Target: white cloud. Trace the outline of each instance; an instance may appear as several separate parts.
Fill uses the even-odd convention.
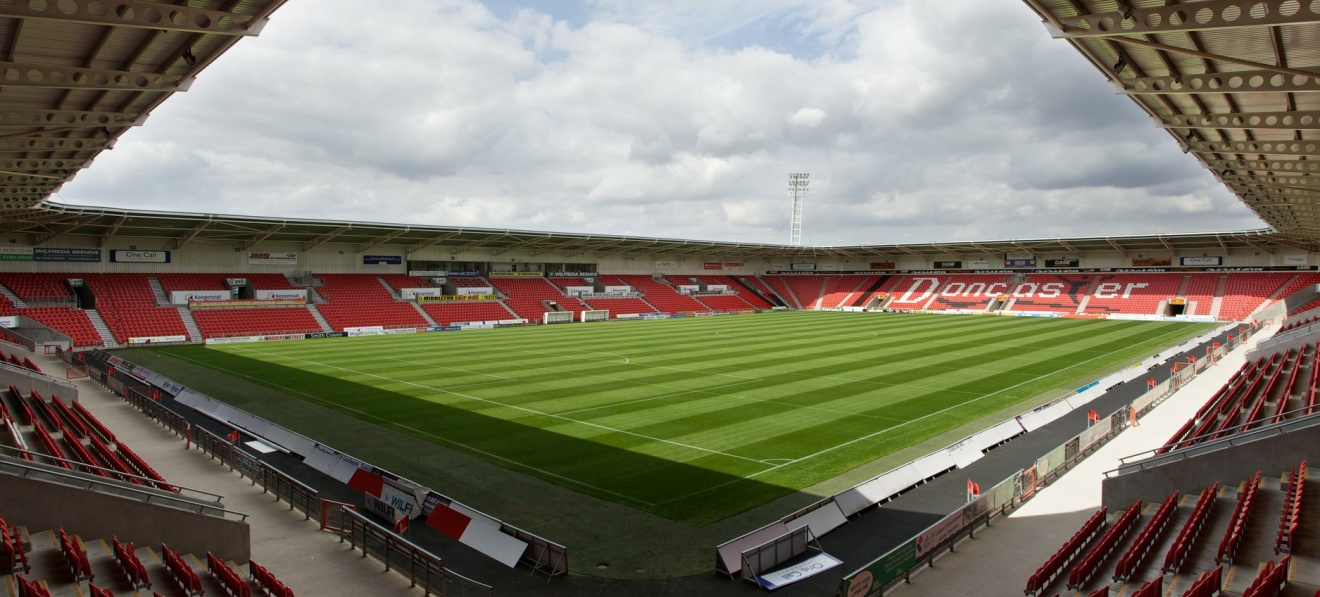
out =
[[[244,40],[204,72],[190,91],[173,97],[64,189],[58,199],[70,203],[174,210],[787,243],[786,173],[812,173],[803,232],[809,242],[857,244],[1258,228],[1261,223],[1126,99],[1113,95],[1101,76],[1067,44],[1049,38],[1030,9],[993,0],[765,0],[590,1],[575,11],[503,0],[490,8],[469,0],[393,0],[364,11],[351,0],[322,0],[285,4],[258,38]]]

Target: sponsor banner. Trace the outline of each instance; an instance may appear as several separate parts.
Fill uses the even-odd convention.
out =
[[[932,267],[937,270],[962,269],[962,261],[958,260],[949,260],[945,261],[935,261],[932,263]]]
[[[790,269],[794,271],[813,271],[817,268],[815,263],[801,263],[795,262],[790,265]]]
[[[1035,257],[1032,253],[1026,252],[1009,252],[1004,255],[1004,258],[1006,261],[1011,260],[1023,260],[1034,259]]]
[[[624,295],[631,294],[635,291],[632,286],[603,286],[604,294]]]
[[[450,325],[448,326],[439,326],[427,328],[427,332],[436,332],[459,331],[462,329],[461,326],[455,325]]]
[[[1282,261],[1283,265],[1288,266],[1307,265],[1307,254],[1297,254],[1295,255],[1286,255],[1282,256]]]
[[[677,262],[665,260],[666,261],[655,261],[653,266],[657,269],[664,270],[669,270],[676,269],[678,265]]]
[[[489,277],[496,278],[536,277],[544,277],[544,273],[539,271],[493,271],[488,274]],[[453,273],[449,275],[454,276],[459,274]]]
[[[362,263],[365,265],[402,265],[402,256],[396,255],[362,255]]]
[[[279,334],[275,335],[236,335],[230,338],[206,338],[205,343],[209,343],[209,345],[236,345],[236,343],[261,342],[271,342],[284,341],[284,339],[302,339],[306,338],[306,334]]]
[[[870,269],[875,270],[897,270],[897,263],[892,261],[884,261],[882,262],[871,262],[869,265]]]
[[[1044,260],[1044,268],[1074,268],[1079,267],[1079,259],[1075,258],[1061,258],[1059,259],[1048,259]]]
[[[0,327],[13,328],[18,327],[18,323],[17,316],[7,316],[5,317],[0,317]]]
[[[425,296],[441,296],[443,293],[443,288],[427,287],[425,288],[404,288],[399,290],[401,298],[407,300]]]
[[[258,300],[292,300],[305,302],[307,298],[307,289],[303,288],[301,289],[260,290],[255,291],[255,298]]]
[[[776,262],[771,265],[769,269],[779,272],[783,272],[789,270],[788,264],[780,262]]]
[[[447,271],[427,270],[412,270],[408,272],[409,276],[422,278],[441,277],[446,277],[449,275]]]
[[[305,334],[305,339],[314,339],[333,338],[346,337],[348,336],[347,332],[320,332],[318,333],[313,333]]]
[[[872,597],[878,594],[884,586],[904,576],[908,570],[916,565],[916,540],[912,539],[894,549],[845,580],[846,589],[844,593],[845,597]]]
[[[726,269],[741,269],[746,265],[742,262],[724,262],[722,266]]]
[[[0,261],[33,261],[33,247],[16,247],[2,246],[0,249]]]
[[[916,552],[917,557],[925,556],[946,540],[967,527],[976,516],[978,508],[977,504],[986,500],[987,496],[983,495],[972,502],[938,522],[916,537]]]
[[[354,331],[350,331],[352,328],[346,328],[347,335],[351,337],[368,336],[393,335],[406,334],[412,334],[417,332],[416,328],[379,329],[374,329]]]
[[[703,270],[723,270],[723,262],[703,262]]]
[[[184,290],[182,291],[171,291],[171,303],[178,305],[187,305],[194,302],[223,301],[229,300],[233,298],[231,291],[227,290]]]
[[[707,292],[712,292],[723,293],[729,290],[728,285],[718,284],[707,284]]]
[[[480,277],[482,274],[476,271],[452,271],[447,274],[448,277]]]
[[[468,295],[420,295],[416,297],[417,302],[439,302],[462,301],[492,301],[500,299],[497,295],[489,294],[472,294]]]
[[[123,250],[112,250],[110,253],[110,261],[122,263],[171,263],[171,251],[165,251]]]
[[[247,256],[247,263],[255,265],[282,265],[293,266],[297,264],[298,260],[298,253],[294,252],[277,253],[263,252],[249,252]]]
[[[1184,257],[1180,258],[1180,265],[1185,266],[1202,267],[1221,266],[1223,261],[1222,256],[1214,256],[1212,257]]]
[[[593,278],[599,276],[598,272],[552,272],[547,274],[548,277],[582,278]]]
[[[382,331],[384,330],[383,326],[376,325],[378,326],[368,326],[346,327],[345,326],[344,331],[349,333],[358,332],[367,332]]]
[[[143,345],[157,343],[169,343],[188,342],[188,337],[184,335],[172,335],[170,336],[138,337],[130,337],[128,341],[129,345]]]
[[[767,590],[774,590],[805,579],[843,564],[840,560],[826,553],[822,552],[805,560],[775,571],[758,576],[758,583]]]
[[[1133,267],[1167,267],[1172,265],[1172,258],[1168,257],[1154,257],[1150,258],[1132,258],[1131,262]]]
[[[191,301],[187,303],[189,307],[193,309],[216,308],[251,307],[264,307],[281,306],[306,305],[306,300],[305,299],[278,299],[262,300],[250,299],[228,300]]]
[[[1031,258],[1032,259],[1009,259],[1005,260],[1005,267],[1012,268],[1035,268],[1037,263],[1035,259]]]
[[[494,295],[496,291],[491,287],[458,287],[455,292],[459,295],[469,296],[474,295]]]
[[[226,284],[230,286],[246,286],[248,282],[246,278],[226,278]]]
[[[581,296],[595,293],[594,287],[590,286],[569,286],[564,288],[565,292],[570,296]]]
[[[676,290],[680,293],[685,294],[693,294],[699,291],[700,287],[696,285],[678,285]]]
[[[68,249],[46,248],[37,247],[33,249],[33,260],[51,262],[99,262],[103,259],[101,249]]]

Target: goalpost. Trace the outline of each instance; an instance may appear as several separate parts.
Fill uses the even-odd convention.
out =
[[[585,310],[581,312],[580,322],[586,322],[605,321],[609,319],[609,310]]]

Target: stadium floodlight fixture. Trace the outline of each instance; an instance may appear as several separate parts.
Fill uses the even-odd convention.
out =
[[[801,246],[803,203],[808,190],[809,182],[809,173],[789,173],[788,194],[793,200],[792,214],[790,225],[790,246]]]

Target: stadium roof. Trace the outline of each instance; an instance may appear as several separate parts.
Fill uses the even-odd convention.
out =
[[[732,259],[813,257],[842,259],[861,258],[883,260],[914,256],[935,260],[966,255],[1002,256],[1006,252],[1070,255],[1101,251],[1133,256],[1142,255],[1202,252],[1221,255],[1234,251],[1287,252],[1298,244],[1266,230],[1237,232],[1058,239],[1006,240],[939,243],[813,247],[535,231],[324,220],[291,219],[63,206],[46,203],[6,218],[0,225],[0,234],[27,233],[35,246],[63,236],[93,237],[96,247],[120,247],[115,238],[154,239],[160,243],[150,249],[177,250],[190,243],[219,245],[243,251],[264,242],[294,244],[304,252],[324,243],[352,246],[357,253],[368,254],[400,249],[407,254],[433,247],[451,255],[477,250],[496,255],[516,251],[555,258],[596,257],[613,255],[686,256]]]
[[[190,242],[233,245],[239,251],[264,241],[294,243],[306,249],[328,242],[352,244],[360,253],[381,246],[403,246],[408,253],[435,246],[456,254],[477,248],[499,254],[515,250],[562,257],[620,254],[683,255],[731,258],[814,256],[839,258],[938,257],[1024,251],[1067,254],[1112,250],[1131,255],[1145,252],[1320,251],[1320,75],[1320,2],[1295,0],[1259,2],[1209,0],[1176,4],[1131,0],[1027,0],[1058,36],[1067,39],[1274,229],[1224,233],[836,247],[812,247],[521,231],[139,211],[65,206],[47,200],[129,127],[141,125],[155,107],[177,91],[185,91],[194,77],[241,38],[256,35],[284,0],[193,0],[183,5],[137,0],[61,0],[57,2],[12,2],[0,10],[0,233],[24,233],[35,246],[71,235],[93,236],[103,248],[117,237],[159,239],[163,249],[177,249]]]
[[[1054,37],[1066,39],[1112,82],[1119,93],[1126,94],[1279,234],[1311,247],[1320,236],[1320,3],[1310,0],[1204,0],[1024,0],[1040,14]]]
[[[175,92],[186,91],[196,75],[242,38],[258,34],[270,15],[284,0],[191,0],[185,3],[132,0],[81,0],[31,1],[6,2],[0,10],[0,216],[37,206],[86,166],[130,127],[141,125],[151,111]]]

